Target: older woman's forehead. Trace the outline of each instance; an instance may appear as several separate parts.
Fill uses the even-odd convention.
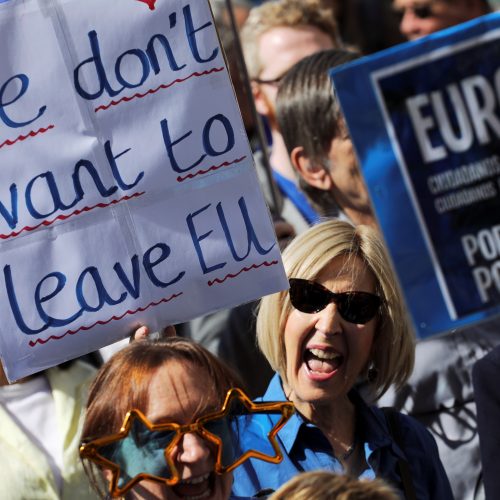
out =
[[[365,270],[370,270],[370,267],[363,253],[356,248],[346,248],[345,246],[334,251],[327,251],[323,253],[319,252],[315,254],[315,249],[306,258],[298,259],[298,266],[289,266],[289,277],[296,277],[310,279],[315,279],[322,274],[335,272],[340,277],[345,277],[350,275],[357,274]]]
[[[148,391],[149,400],[146,414],[149,419],[154,422],[174,421],[180,423],[188,423],[205,413],[216,408],[220,400],[220,396],[215,385],[215,381],[211,380],[208,372],[204,374],[205,369],[190,362],[182,362],[175,360],[164,364],[153,374]]]
[[[321,270],[316,276],[315,280],[329,287],[334,283],[341,284],[344,288],[361,290],[366,288],[366,291],[373,291],[377,282],[376,277],[363,258],[356,254],[341,254],[330,260]]]

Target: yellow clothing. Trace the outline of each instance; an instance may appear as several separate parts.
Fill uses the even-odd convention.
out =
[[[45,455],[29,438],[5,410],[0,405],[0,499],[5,500],[67,499],[71,500],[99,498],[91,490],[79,457],[79,447],[84,415],[84,411],[89,385],[95,374],[95,370],[84,362],[76,361],[67,369],[53,368],[44,372],[48,379],[55,405],[56,420],[55,424],[63,435],[63,466],[61,471],[63,483],[61,496],[57,488],[53,473]]]

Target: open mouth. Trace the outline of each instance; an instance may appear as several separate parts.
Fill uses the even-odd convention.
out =
[[[213,472],[187,479],[180,480],[172,489],[176,495],[184,500],[200,500],[208,498],[213,495],[215,484],[215,473]]]
[[[304,354],[304,362],[311,374],[321,376],[328,376],[333,374],[340,368],[344,361],[344,356],[336,351],[313,348],[306,348]]]

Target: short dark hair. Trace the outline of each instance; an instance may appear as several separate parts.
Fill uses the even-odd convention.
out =
[[[344,125],[339,103],[334,93],[333,87],[328,70],[361,57],[357,52],[340,49],[330,49],[313,54],[296,63],[287,73],[283,79],[277,95],[276,112],[279,125],[289,155],[295,147],[302,146],[305,154],[311,161],[326,167],[325,157],[333,138],[343,130]],[[331,194],[308,185],[303,179],[298,179],[301,188],[321,215],[334,215],[328,211],[332,204]]]

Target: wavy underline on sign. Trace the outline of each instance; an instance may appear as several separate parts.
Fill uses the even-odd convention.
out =
[[[11,146],[17,143],[17,142],[21,142],[31,137],[34,137],[40,134],[46,133],[48,131],[56,127],[54,125],[50,125],[45,128],[41,128],[36,131],[31,130],[28,134],[24,135],[19,135],[16,139],[12,140],[7,139],[2,143],[0,144],[0,148],[4,147],[5,146]]]
[[[113,106],[117,106],[123,102],[128,102],[138,98],[141,99],[149,95],[154,94],[160,90],[167,89],[171,87],[176,84],[182,83],[194,77],[200,77],[223,71],[224,70],[223,66],[218,68],[214,68],[200,72],[194,72],[190,75],[184,78],[177,79],[167,84],[162,84],[155,88],[147,91],[143,93],[137,93],[131,96],[127,96],[122,98],[117,101],[113,100],[106,105],[101,105],[94,109],[95,113],[96,113],[102,110],[106,110]]]
[[[185,176],[177,176],[177,182],[183,182],[188,179],[191,179],[199,175],[203,175],[212,171],[215,171],[223,167],[230,166],[239,163],[248,157],[246,155],[236,159],[232,161],[226,161],[218,165],[214,165],[207,169],[200,170],[193,174],[188,174]]]
[[[89,207],[85,207],[76,210],[70,214],[66,215],[62,214],[50,220],[44,220],[39,224],[35,226],[26,226],[18,231],[13,232],[9,234],[0,234],[0,239],[5,240],[11,238],[16,237],[22,233],[27,232],[34,231],[43,226],[49,226],[60,220],[63,221],[82,213],[91,211],[97,208],[106,208],[112,205],[115,205],[121,202],[130,200],[131,199],[139,197],[145,194],[145,192],[138,192],[131,195],[128,195],[116,200],[114,200],[108,203],[99,203],[93,206]]]
[[[265,261],[260,264],[253,264],[249,267],[245,267],[243,268],[235,274],[228,273],[223,279],[216,278],[207,282],[208,286],[212,286],[215,284],[221,284],[228,279],[235,278],[244,272],[248,272],[252,270],[257,269],[263,266],[268,267],[278,264],[277,260],[270,261],[272,262]]]
[[[170,297],[164,298],[156,302],[152,302],[144,307],[140,307],[135,310],[128,310],[120,316],[113,316],[107,320],[100,320],[89,326],[83,326],[75,330],[69,330],[60,336],[52,335],[45,339],[39,339],[29,341],[29,346],[33,347],[39,344],[43,345],[52,340],[60,340],[68,335],[74,335],[81,331],[86,331],[91,329],[98,325],[105,325],[113,321],[117,321],[128,315],[133,315],[139,312],[143,312],[151,307],[157,306],[163,303],[166,303],[184,294],[181,292],[171,295]]]

